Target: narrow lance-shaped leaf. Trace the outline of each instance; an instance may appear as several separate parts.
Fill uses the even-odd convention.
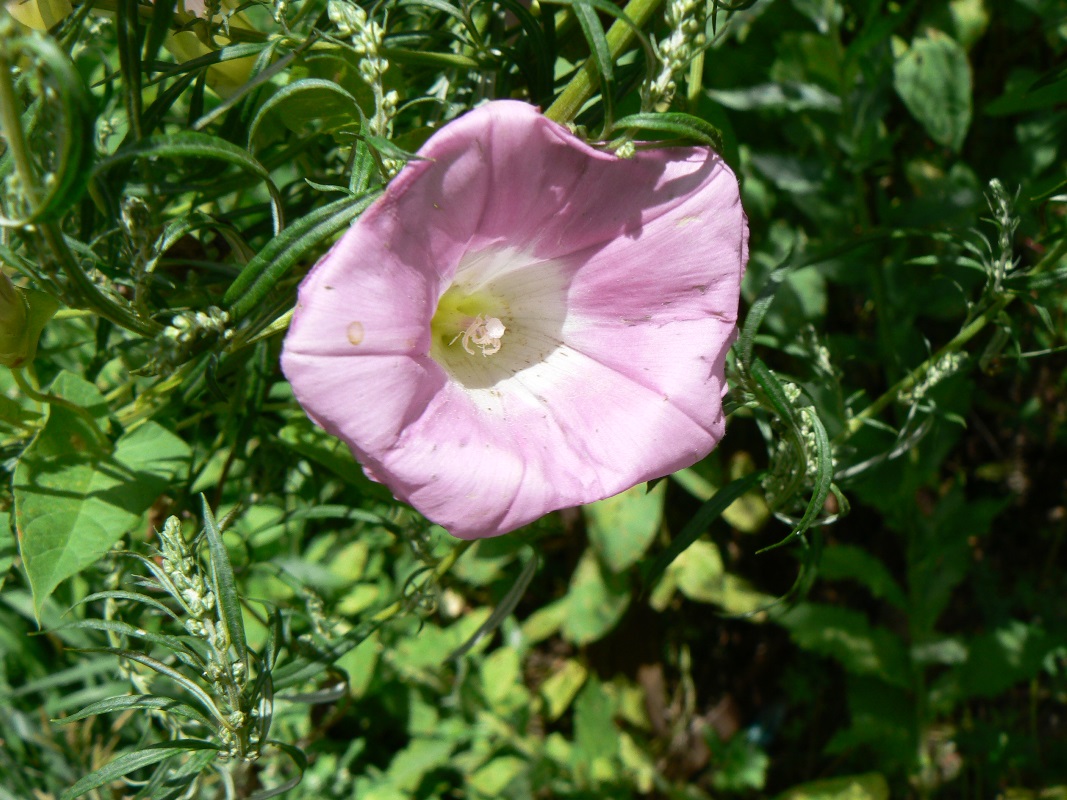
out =
[[[736,500],[758,483],[765,476],[765,471],[761,470],[734,480],[722,488],[706,501],[668,546],[651,564],[645,572],[643,582],[646,589],[654,585],[671,563],[706,531],[709,525],[716,519]]]
[[[197,652],[190,648],[186,642],[180,637],[148,631],[119,620],[86,619],[78,621],[57,630],[71,629],[87,629],[108,632],[139,639],[159,645],[171,651],[184,662],[200,669],[207,667]]]
[[[451,661],[462,657],[480,642],[484,637],[497,629],[502,623],[517,607],[537,570],[540,562],[536,554],[531,554],[522,568],[520,574],[488,618],[474,633],[469,639],[447,657],[445,661]]]
[[[605,32],[596,12],[588,0],[574,0],[571,6],[590,48],[590,57],[595,65],[601,84],[601,96],[603,100],[606,123],[605,128],[612,126],[614,91],[614,67],[611,49],[607,41]]]
[[[97,174],[137,159],[158,158],[214,159],[235,165],[255,175],[263,180],[271,197],[275,231],[279,232],[284,225],[281,196],[268,171],[262,164],[241,148],[219,137],[192,131],[183,131],[174,134],[151,136],[133,144],[122,148],[113,155],[99,163],[96,169]]]
[[[271,739],[268,743],[286,753],[294,763],[297,769],[297,774],[278,786],[258,791],[251,795],[250,800],[267,800],[285,793],[300,783],[307,768],[307,757],[301,749],[291,744]]]
[[[139,769],[179,755],[185,752],[201,750],[216,750],[221,749],[217,745],[207,741],[194,739],[186,739],[146,745],[138,751],[125,753],[101,768],[82,778],[61,795],[61,800],[74,800],[95,789],[102,787]]]
[[[96,652],[107,653],[139,663],[174,681],[191,694],[195,696],[214,717],[224,726],[229,727],[229,722],[215,704],[214,700],[198,685],[183,674],[161,662],[142,653],[128,650],[112,649],[90,649],[85,652]]]
[[[722,134],[715,126],[695,116],[680,112],[667,112],[665,113],[639,113],[626,116],[615,122],[614,129],[633,129],[637,131],[669,135],[709,146],[719,152],[723,150]]]
[[[245,267],[227,291],[223,299],[227,305],[232,319],[239,320],[260,304],[277,284],[300,260],[330,237],[347,227],[376,197],[376,193],[359,197],[341,199],[303,217],[270,241]]]
[[[354,96],[335,82],[320,79],[308,78],[290,84],[278,91],[259,107],[248,129],[247,141],[251,150],[260,126],[270,112],[295,97],[309,95],[318,99],[320,115],[324,108],[327,113],[335,113],[337,98],[345,102],[341,109],[346,111],[350,119],[359,113],[359,104]],[[331,108],[330,103],[334,103]]]
[[[171,698],[148,695],[126,695],[107,698],[93,703],[66,717],[51,720],[52,724],[62,725],[69,724],[93,716],[136,709],[147,709],[163,711],[195,721],[211,729],[212,725],[208,719],[193,707]]]
[[[756,299],[751,305],[740,333],[736,347],[742,369],[748,370],[752,362],[755,337],[781,285],[793,270],[792,258],[790,253],[770,274]]]
[[[246,641],[241,607],[231,563],[217,523],[205,497],[201,495],[205,535],[208,542],[211,559],[212,588],[216,595],[217,606],[222,621],[229,635],[230,642],[247,672],[249,666],[247,645]]]

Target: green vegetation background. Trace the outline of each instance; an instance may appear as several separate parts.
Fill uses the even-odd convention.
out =
[[[780,0],[671,6],[706,32],[704,49],[687,52],[672,104],[642,95],[649,49],[670,37],[662,7],[640,0],[626,7],[647,38],[627,36],[613,4],[401,0],[366,7],[383,40],[351,4],[318,1],[208,5],[207,22],[165,2],[28,0],[0,13],[3,216],[0,259],[29,315],[16,331],[4,326],[0,435],[5,471],[0,513],[13,536],[0,545],[0,800],[36,798],[603,798],[1067,798],[1067,398],[1064,374],[1067,176],[1067,8],[1054,0],[963,0],[899,3]],[[632,139],[714,140],[740,177],[753,236],[726,441],[706,460],[663,481],[469,547],[397,504],[300,412],[276,362],[298,279],[434,127],[486,97],[523,97],[614,147]],[[368,35],[389,64],[366,69]],[[24,333],[44,326],[35,357]]]

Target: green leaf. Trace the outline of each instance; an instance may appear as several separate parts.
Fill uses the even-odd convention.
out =
[[[595,676],[591,676],[577,697],[574,709],[574,747],[572,754],[576,769],[590,775],[594,773],[594,762],[602,759],[612,761],[618,753],[619,741],[618,733],[614,720],[614,711],[611,699],[604,690],[602,684]]]
[[[626,116],[616,121],[614,129],[631,129],[636,131],[660,134],[667,134],[671,137],[692,141],[708,146],[717,152],[721,152],[723,147],[721,132],[707,121],[683,112],[667,112],[663,113],[639,113]]]
[[[623,572],[642,558],[652,542],[662,523],[664,502],[666,495],[667,482],[660,482],[649,492],[645,484],[640,484],[615,496],[583,506],[590,542],[606,566],[614,573]]]
[[[895,47],[899,52],[894,64],[893,86],[907,108],[935,142],[949,147],[958,152],[961,148],[971,122],[972,112],[972,75],[966,52],[953,38],[931,28],[923,37],[914,39],[909,47],[899,40],[894,40]]]
[[[566,599],[567,613],[560,628],[565,639],[576,644],[587,644],[601,638],[617,624],[628,607],[630,600],[629,581],[623,576],[605,575],[592,549],[588,549],[576,567]]]
[[[422,7],[439,11],[451,16],[458,22],[467,28],[471,20],[456,6],[444,0],[401,0],[397,5],[402,8]]]
[[[185,468],[192,453],[186,443],[151,420],[120,437],[110,455],[99,450],[85,420],[64,407],[52,405],[46,423],[20,458],[13,480],[16,522],[22,558],[33,594],[36,613],[60,582],[84,569],[106,553],[118,539],[142,524],[142,516]],[[74,375],[61,372],[51,387],[51,392],[87,409],[98,419],[106,417],[106,403],[95,387]]]
[[[863,613],[850,609],[810,603],[802,603],[781,615],[778,619],[799,646],[812,652],[833,658],[853,674],[874,676],[889,684],[904,688],[911,687],[911,665],[907,651],[901,639],[885,628],[872,627]]]
[[[977,696],[992,698],[1002,694],[1016,684],[1032,679],[1040,673],[1050,654],[1063,649],[1066,643],[1063,635],[1050,635],[1040,625],[1011,620],[995,630],[975,637],[970,643],[968,657],[955,671],[959,698],[967,698]]]
[[[142,768],[179,755],[183,753],[201,750],[220,750],[219,746],[208,741],[192,739],[186,739],[146,745],[139,751],[124,753],[103,767],[82,778],[61,795],[61,800],[73,800]]]
[[[709,541],[697,540],[689,547],[671,564],[670,571],[677,583],[679,591],[688,599],[706,603],[722,603],[726,575],[721,555],[717,546]]]
[[[328,80],[308,78],[290,84],[279,90],[260,106],[248,128],[248,143],[251,150],[260,126],[269,113],[273,111],[278,118],[283,119],[286,126],[297,132],[304,122],[321,121],[323,131],[328,132],[349,129],[354,133],[360,128],[360,108],[356,97],[336,83]]]
[[[545,713],[549,720],[553,721],[559,718],[571,704],[588,677],[588,670],[579,661],[572,659],[568,659],[560,666],[555,668],[549,676],[538,689],[546,704]]]
[[[766,365],[761,359],[755,359],[750,368],[751,375],[761,389],[774,412],[780,420],[793,430],[797,429],[799,425],[794,407],[782,384],[774,373]]]
[[[748,312],[736,345],[739,360],[743,369],[747,370],[751,366],[756,335],[777,294],[779,288],[795,267],[791,252],[770,274]]]
[[[243,616],[231,562],[216,521],[205,497],[201,495],[204,529],[211,557],[211,587],[217,598],[219,615],[229,635],[230,643],[234,648],[247,673],[248,667],[248,652],[243,621]]]
[[[93,703],[66,717],[51,720],[52,723],[59,725],[69,724],[93,716],[135,709],[150,709],[159,710],[195,721],[207,727],[213,727],[206,717],[193,707],[171,698],[146,695],[126,695],[113,697]]]
[[[110,649],[94,649],[88,648],[86,652],[108,653],[124,659],[134,661],[148,667],[163,676],[173,681],[203,703],[205,709],[209,711],[223,726],[229,726],[229,722],[206,691],[193,681],[177,670],[141,652],[114,648]]]
[[[123,78],[121,85],[124,96],[129,130],[135,139],[141,138],[142,102],[142,67],[140,57],[141,46],[144,33],[139,24],[138,0],[119,0],[116,4],[116,32],[120,70]]]
[[[182,637],[149,631],[119,620],[85,619],[54,630],[58,631],[69,629],[85,629],[103,631],[143,640],[160,645],[181,658],[186,663],[194,664],[198,668],[203,669],[207,667],[196,651],[192,649]]]
[[[614,67],[612,54],[604,29],[592,4],[587,0],[573,0],[571,7],[590,48],[590,57],[595,67],[600,80],[601,95],[603,99],[606,117],[610,120],[612,116],[611,110],[614,97]]]
[[[9,511],[0,512],[0,591],[3,588],[7,575],[13,564],[17,549],[14,537],[7,537],[7,532],[11,530],[11,515]]]
[[[820,576],[827,580],[837,580],[850,579],[858,582],[867,588],[874,597],[883,599],[900,609],[905,610],[907,606],[907,598],[885,564],[867,551],[854,545],[835,544],[822,552],[818,565]]]
[[[1034,273],[1020,273],[1009,275],[1004,282],[1005,287],[1018,292],[1040,291],[1059,287],[1067,281],[1067,267],[1062,267],[1048,272]]]
[[[142,593],[119,590],[107,590],[88,595],[78,602],[79,605],[102,599],[126,600],[145,604],[163,613],[176,621],[178,617],[175,612],[156,599]]]
[[[840,97],[825,90],[817,84],[794,82],[757,84],[743,89],[723,90],[710,89],[706,93],[711,99],[728,108],[742,110],[780,109],[794,113],[802,111],[822,111],[834,113],[840,113],[842,106]]]
[[[377,198],[377,192],[357,197],[347,197],[333,202],[303,217],[276,236],[258,253],[249,262],[227,290],[223,299],[233,319],[240,319],[262,303],[282,278],[314,248],[322,247],[326,240],[345,228]]]
[[[527,558],[518,577],[485,621],[464,644],[448,656],[449,661],[462,657],[487,636],[494,632],[515,609],[523,597],[529,585],[539,566],[539,559],[535,552]]]
[[[459,743],[451,738],[429,738],[417,737],[410,740],[407,746],[397,752],[390,763],[387,773],[392,784],[403,792],[400,796],[408,798],[417,796],[415,791],[426,774],[448,764]]]
[[[469,786],[482,795],[493,798],[501,797],[509,785],[529,769],[529,763],[525,760],[516,756],[504,755],[493,759],[473,773],[468,780]]]
[[[285,793],[299,784],[302,780],[308,764],[307,757],[301,749],[293,745],[281,741],[270,739],[268,744],[284,752],[293,761],[298,773],[279,785],[255,792],[250,796],[250,800],[267,800]]]
[[[765,471],[761,470],[734,480],[725,486],[706,502],[700,508],[665,550],[655,560],[644,575],[643,582],[646,589],[654,584],[675,559],[703,534],[711,523],[721,515],[723,511],[764,477]]]
[[[271,198],[276,233],[284,226],[281,196],[268,171],[262,164],[241,148],[219,137],[193,131],[181,131],[173,134],[150,136],[120,149],[113,155],[98,164],[94,174],[99,175],[111,169],[138,159],[162,158],[173,159],[212,159],[232,164],[259,177],[265,184]]]
[[[804,514],[794,527],[790,535],[796,536],[803,533],[810,528],[823,508],[831,489],[834,470],[831,444],[824,426],[816,410],[810,406],[802,409],[801,413],[806,416],[811,425],[815,443],[815,460],[816,468],[813,477],[813,490]]]
[[[881,773],[869,773],[859,775],[831,778],[811,782],[796,786],[777,796],[775,800],[889,800],[890,795],[887,780]]]

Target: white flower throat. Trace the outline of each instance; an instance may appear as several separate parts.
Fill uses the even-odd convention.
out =
[[[482,356],[489,356],[498,352],[502,345],[501,340],[507,329],[499,318],[480,314],[472,319],[464,331],[453,339],[451,343],[454,344],[456,340],[460,338],[463,349],[470,355],[476,354],[471,346],[472,344],[480,349]]]

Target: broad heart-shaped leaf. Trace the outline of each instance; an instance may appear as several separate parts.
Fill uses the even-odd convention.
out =
[[[898,40],[894,40],[894,48],[898,53],[894,66],[894,88],[910,112],[922,125],[933,140],[958,152],[962,145],[971,121],[972,111],[972,75],[966,52],[954,39],[932,28],[925,36],[915,39],[909,48]]]
[[[53,404],[45,425],[21,456],[13,480],[16,526],[22,559],[31,585],[36,612],[60,582],[80,571],[104,555],[121,536],[138,526],[145,512],[187,464],[192,452],[186,443],[151,420],[120,437],[110,455],[99,448],[86,422],[70,410]],[[51,392],[88,410],[101,421],[108,411],[104,399],[93,385],[69,373],[61,373],[52,384]]]
[[[661,482],[649,492],[643,483],[614,496],[585,506],[584,511],[591,543],[607,567],[614,573],[619,573],[631,566],[642,558],[653,540],[662,522],[666,482]]]
[[[561,626],[563,637],[574,644],[584,645],[602,638],[618,623],[629,606],[630,598],[630,587],[627,576],[606,574],[591,549],[587,549],[576,568],[565,600],[567,611]]]

